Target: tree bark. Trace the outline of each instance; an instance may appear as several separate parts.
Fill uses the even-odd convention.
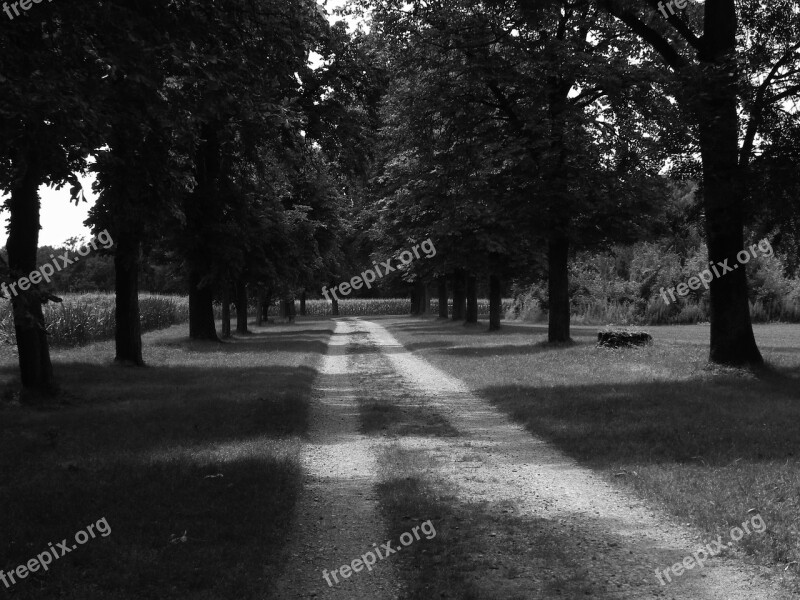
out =
[[[338,300],[335,295],[331,292],[331,312],[332,316],[337,317],[340,315],[339,304]],[[335,281],[328,284],[329,289],[333,289],[337,286],[334,285]]]
[[[736,265],[735,255],[744,248],[742,182],[739,160],[738,71],[736,49],[737,14],[735,0],[709,0],[705,3],[704,32],[700,40],[683,32],[681,36],[698,49],[699,66],[690,62],[668,41],[629,12],[622,3],[604,2],[605,9],[625,23],[656,50],[675,71],[678,78],[683,78],[685,72],[696,73],[697,77],[691,80],[699,86],[688,86],[689,95],[680,102],[695,113],[699,129],[699,139],[703,168],[703,196],[708,253],[711,265],[721,268],[721,264]],[[738,268],[712,280],[710,286],[710,361],[735,366],[747,364],[759,365],[764,363],[754,338],[749,310],[747,281],[744,268]]]
[[[417,280],[414,284],[412,295],[412,314],[417,315],[424,315],[429,312],[430,304],[430,300],[425,282],[421,280]]]
[[[478,310],[477,287],[477,277],[473,274],[468,274],[466,281],[466,296],[467,304],[465,324],[477,324],[478,320]]]
[[[189,311],[190,339],[219,341],[215,326],[213,303],[213,292],[211,286],[199,287],[203,277],[198,271],[192,270],[189,277]]]
[[[428,284],[425,282],[421,282],[421,308],[420,310],[422,315],[430,314],[431,310],[431,298]]]
[[[720,0],[706,4],[704,50],[699,59],[706,64],[704,81],[698,99],[699,137],[703,168],[703,187],[707,243],[710,262],[715,266],[723,263],[735,269],[711,280],[710,288],[710,358],[712,362],[730,365],[763,364],[763,359],[755,341],[749,309],[746,268],[738,263],[736,256],[744,247],[743,193],[739,168],[739,123],[737,109],[738,99],[736,65],[732,58],[736,47],[736,14],[733,0]]]
[[[439,318],[448,319],[448,295],[446,277],[447,276],[443,275],[438,278],[438,292],[439,314]]]
[[[499,276],[493,273],[490,276],[490,282],[489,298],[490,306],[489,331],[495,331],[501,329],[502,297],[501,282]]]
[[[295,317],[294,298],[290,299],[285,299],[281,301],[281,316],[285,317],[289,322],[293,322]]]
[[[452,320],[456,321],[465,319],[466,305],[465,276],[463,270],[456,270],[453,275],[453,297]]]
[[[194,247],[190,248],[187,259],[189,271],[189,309],[190,335],[191,339],[219,341],[215,327],[213,307],[213,287],[207,283],[201,288],[200,284],[204,277],[211,269],[214,259],[203,239],[204,224],[214,212],[218,199],[218,182],[221,170],[221,147],[217,129],[219,124],[211,122],[202,124],[201,138],[196,151],[195,164],[196,185],[193,193],[187,196],[184,205],[187,234],[196,239]]]
[[[268,314],[271,297],[271,290],[266,290],[263,288],[258,288],[257,297],[257,305],[256,322],[258,326],[262,326],[268,319]]]
[[[264,303],[265,293],[262,287],[257,289],[256,326],[262,326],[264,319]]]
[[[139,278],[141,241],[139,233],[121,224],[115,235],[116,246],[114,255],[115,277],[115,343],[116,353],[115,362],[143,367],[139,298]]]
[[[20,175],[16,180],[7,204],[10,214],[9,218],[7,247],[10,273],[13,279],[25,277],[37,268],[37,255],[40,220],[40,201],[38,190],[41,180],[41,170],[38,156],[33,148],[21,153],[17,168]],[[52,394],[55,390],[55,384],[42,308],[41,296],[36,285],[27,290],[19,290],[16,295],[12,294],[12,305],[22,386],[25,393],[24,400],[33,402],[35,394]]]
[[[223,339],[229,339],[231,336],[231,315],[230,306],[231,302],[230,283],[226,281],[222,287],[222,311],[221,309],[222,317],[222,335]]]
[[[248,293],[246,281],[238,280],[236,286],[236,302],[237,334],[244,335],[248,333]]]
[[[568,265],[569,243],[567,237],[562,234],[554,234],[550,239],[548,245],[548,274],[549,314],[548,339],[550,343],[561,343],[570,341],[570,312],[568,282]]]

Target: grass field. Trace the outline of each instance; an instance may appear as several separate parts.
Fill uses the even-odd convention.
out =
[[[283,551],[301,481],[299,454],[306,427],[310,391],[317,364],[331,330],[330,322],[305,322],[301,331],[296,326],[256,329],[254,334],[225,344],[197,344],[186,341],[185,327],[175,327],[144,336],[146,370],[111,366],[113,343],[105,342],[78,349],[53,351],[53,362],[60,384],[71,393],[69,404],[36,411],[0,402],[0,565],[9,570],[22,565],[64,538],[71,540],[77,531],[105,517],[112,534],[94,539],[51,564],[49,571],[33,573],[13,587],[13,598],[112,599],[261,599],[287,558]],[[13,357],[7,357],[0,371],[6,381],[17,375]]]
[[[254,334],[219,345],[187,342],[185,325],[145,335],[146,370],[110,366],[114,353],[111,341],[52,352],[57,376],[70,403],[36,410],[0,401],[0,566],[11,569],[102,518],[107,519],[112,535],[93,540],[13,587],[14,598],[117,599],[151,598],[262,599],[272,580],[290,559],[283,550],[291,531],[293,511],[302,483],[299,457],[315,370],[333,326],[331,321],[299,318],[294,325],[254,328]],[[596,327],[574,327],[572,345],[546,346],[546,326],[507,324],[497,334],[432,318],[382,319],[406,348],[466,383],[517,421],[615,483],[627,487],[714,538],[746,519],[748,511],[757,510],[767,525],[766,534],[745,536],[738,544],[753,562],[797,571],[800,552],[800,325],[756,325],[756,337],[770,367],[759,373],[706,368],[708,326],[653,327],[654,345],[638,350],[596,349]],[[409,598],[439,597],[443,593],[469,599],[474,591],[462,576],[481,537],[505,527],[501,516],[478,509],[466,514],[421,458],[398,448],[379,455],[384,476],[377,492],[393,537],[407,530],[409,522],[435,517],[439,535],[429,543],[410,547],[405,559],[414,573]],[[456,436],[446,421],[377,402],[361,407],[362,430],[368,434]],[[508,549],[536,560],[539,553],[558,552],[558,545],[545,540],[532,547]],[[13,355],[4,355],[0,372],[7,382],[17,376]]]
[[[765,565],[783,565],[796,572],[800,558],[800,339],[800,325],[756,325],[756,337],[770,367],[757,374],[729,369],[707,369],[708,326],[648,327],[656,340],[652,347],[635,350],[611,350],[595,348],[597,327],[573,328],[575,344],[553,348],[546,345],[546,326],[506,325],[502,332],[492,334],[432,320],[409,319],[390,329],[406,347],[445,371],[461,379],[533,433],[544,438],[615,483],[623,485],[715,538],[745,520],[750,509],[758,511],[768,526],[766,534],[745,536],[738,544],[751,559]]]

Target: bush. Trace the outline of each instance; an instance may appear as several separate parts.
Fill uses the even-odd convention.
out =
[[[598,347],[618,348],[648,345],[652,343],[652,336],[646,332],[614,330],[607,330],[598,333]]]
[[[709,292],[702,287],[669,304],[665,304],[659,291],[687,282],[709,267],[706,245],[698,240],[692,240],[679,252],[665,249],[654,243],[638,243],[631,246],[616,246],[611,253],[580,252],[570,265],[570,306],[573,323],[597,325],[613,323],[623,325],[695,324],[709,321]],[[778,255],[767,257],[761,253],[749,259],[747,272],[750,294],[752,322],[800,322],[800,282],[786,277],[783,262]],[[548,305],[547,290],[541,283],[537,283],[517,293],[512,309],[506,314],[506,318],[534,322],[546,320]]]

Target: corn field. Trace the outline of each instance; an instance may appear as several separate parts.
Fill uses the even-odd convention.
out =
[[[115,334],[115,298],[113,294],[91,293],[87,294],[65,294],[61,304],[48,303],[43,308],[51,347],[73,347],[85,345],[92,342],[113,339]],[[140,297],[140,319],[142,332],[152,331],[187,322],[189,317],[188,298],[177,296],[148,295]],[[344,299],[339,302],[340,316],[376,316],[409,314],[411,306],[409,298],[389,298],[385,299]],[[0,342],[11,345],[16,343],[10,301],[0,313]],[[331,317],[331,303],[325,300],[308,300],[306,304],[307,317]],[[478,299],[479,316],[488,316],[489,302],[485,299]],[[438,299],[431,299],[431,314],[438,314]],[[503,311],[510,310],[512,300],[506,299],[503,303]],[[215,315],[217,319],[221,318],[221,307],[215,304]],[[270,308],[270,317],[277,313],[277,305]],[[299,301],[296,301],[296,313],[299,314]],[[452,311],[452,301],[448,308]]]
[[[93,294],[67,294],[63,296],[63,303],[57,304],[49,303],[43,307],[45,320],[51,346],[56,347],[72,347],[84,345],[91,342],[112,339],[115,334],[115,298],[113,294],[91,293]],[[160,329],[188,321],[188,297],[148,295],[140,297],[140,319],[142,332]],[[5,343],[14,345],[16,343],[10,302],[7,302],[0,318],[0,335]]]

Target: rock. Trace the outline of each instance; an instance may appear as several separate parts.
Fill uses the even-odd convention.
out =
[[[611,331],[602,331],[598,333],[598,347],[617,348],[648,345],[652,343],[652,336],[645,332]]]

